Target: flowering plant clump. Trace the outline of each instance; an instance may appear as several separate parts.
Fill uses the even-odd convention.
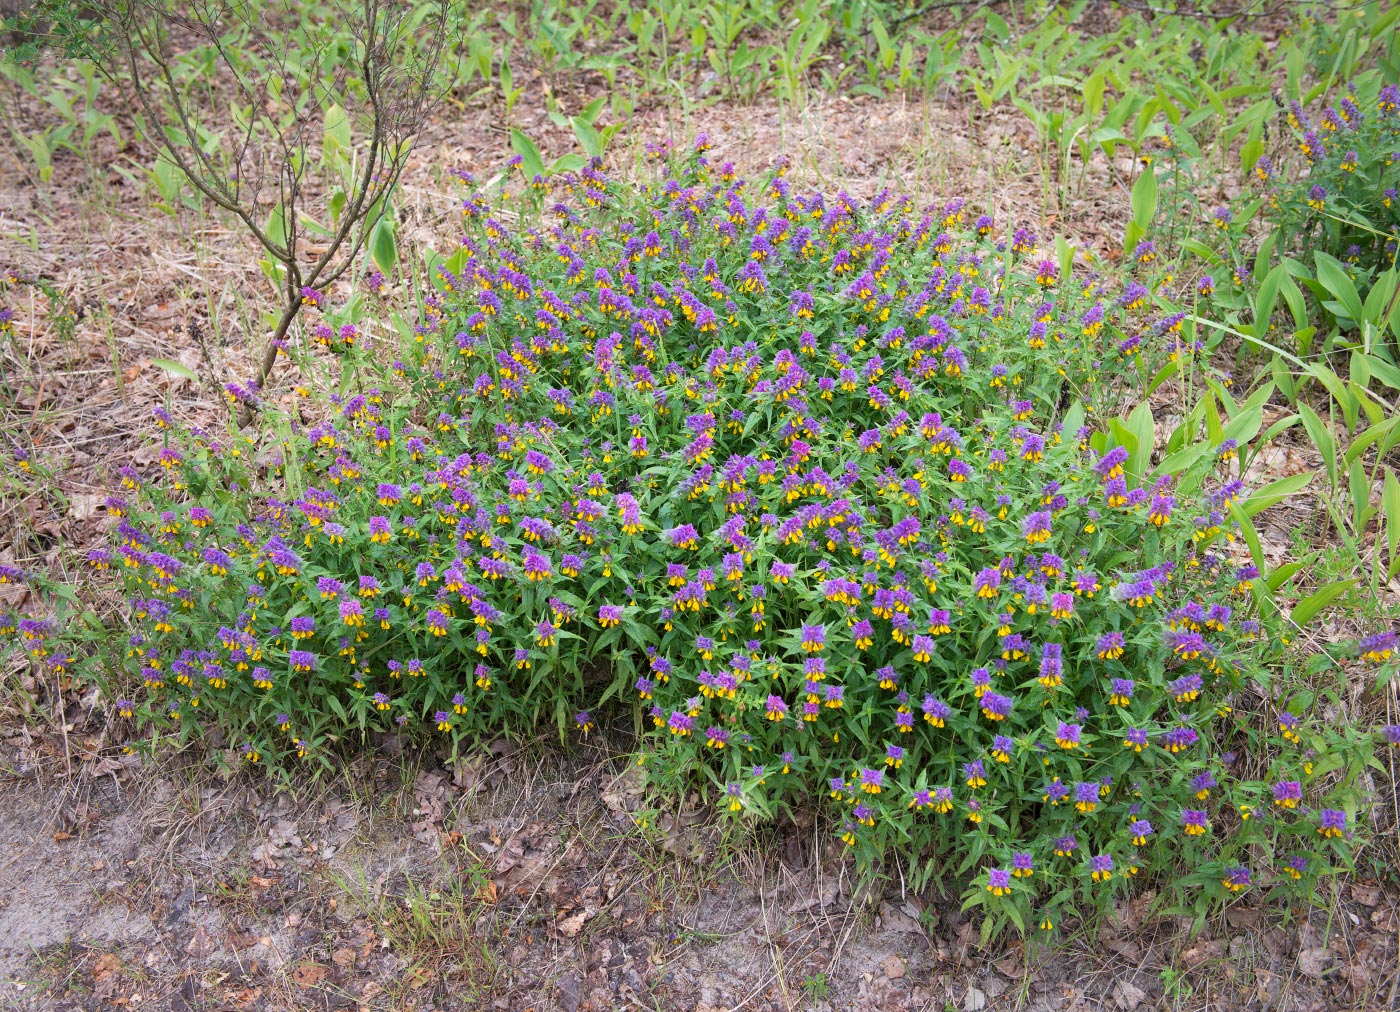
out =
[[[824,798],[839,836],[868,868],[887,853],[904,854],[922,883],[947,866],[969,877],[968,903],[988,906],[990,925],[1052,926],[1078,903],[1101,903],[1144,870],[1207,898],[1309,883],[1349,858],[1358,826],[1351,788],[1372,738],[1260,700],[1248,687],[1264,676],[1277,642],[1251,613],[1253,569],[1222,554],[1229,504],[1243,494],[1226,451],[1205,454],[1190,485],[1150,474],[1151,416],[1109,417],[1142,376],[1190,338],[1189,320],[1159,293],[1150,248],[1120,273],[1044,254],[1026,229],[1006,235],[956,201],[918,211],[909,199],[796,193],[779,171],[754,184],[706,158],[704,141],[645,187],[622,186],[591,166],[575,177],[533,183],[528,200],[555,202],[537,227],[505,224],[484,192],[468,193],[461,250],[439,265],[422,321],[385,374],[330,399],[314,424],[285,418],[282,466],[263,476],[242,445],[183,428],[158,411],[166,445],[152,474],[124,468],[113,545],[89,560],[123,575],[131,609],[125,668],[143,687],[116,702],[115,717],[156,737],[217,725],[253,763],[327,762],[331,745],[397,723],[466,747],[475,737],[551,719],[586,733],[609,701],[634,699],[647,729],[642,760],[659,784],[700,777],[727,818],[755,818]],[[33,655],[73,664],[52,627],[19,630]]]
[[[1284,234],[1283,249],[1308,251],[1321,250],[1348,264],[1364,297],[1375,274],[1395,264],[1400,229],[1400,89],[1394,84],[1382,84],[1373,76],[1349,85],[1340,96],[1326,96],[1309,111],[1296,101],[1290,103],[1285,115],[1294,145],[1276,162],[1261,156],[1252,168],[1255,179],[1266,189],[1266,215],[1276,222]]]

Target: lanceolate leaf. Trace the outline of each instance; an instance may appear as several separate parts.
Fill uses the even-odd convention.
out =
[[[543,176],[546,172],[540,150],[531,139],[518,129],[513,128],[510,132],[512,150],[522,158],[521,167],[527,179],[533,179],[537,176]]]
[[[1239,507],[1244,514],[1251,517],[1295,494],[1307,486],[1315,474],[1310,471],[1289,476],[1272,481],[1256,491]]]
[[[176,377],[187,379],[196,383],[200,382],[197,374],[186,366],[176,361],[162,358],[152,359],[151,364]]]
[[[1290,614],[1290,620],[1299,627],[1304,627],[1330,604],[1358,582],[1360,578],[1347,578],[1330,583],[1296,604]]]
[[[370,255],[377,268],[386,275],[390,274],[397,262],[398,254],[393,222],[387,218],[381,218],[372,231],[369,246]]]

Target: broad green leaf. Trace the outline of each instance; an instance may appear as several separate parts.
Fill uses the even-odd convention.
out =
[[[1075,248],[1063,236],[1056,236],[1055,241],[1056,257],[1059,275],[1063,279],[1068,279],[1071,275]]]
[[[538,148],[531,139],[518,129],[512,128],[510,132],[512,150],[522,158],[522,169],[527,180],[532,180],[537,176],[542,176],[546,173],[541,154]]]
[[[1278,238],[1278,232],[1270,232],[1263,241],[1256,253],[1252,271],[1256,278],[1266,276],[1268,272],[1273,250]]]
[[[1276,356],[1272,359],[1271,366],[1272,377],[1275,383],[1288,400],[1290,405],[1296,404],[1297,400],[1296,384],[1293,376],[1283,358]]]
[[[1186,448],[1170,455],[1160,462],[1154,470],[1155,474],[1167,476],[1175,475],[1188,468],[1204,457],[1212,453],[1213,448],[1209,444],[1202,442]]]
[[[1291,622],[1299,627],[1304,627],[1330,604],[1358,582],[1359,578],[1354,577],[1335,581],[1326,585],[1311,595],[1298,602],[1292,610],[1289,617]]]
[[[598,115],[607,103],[608,95],[602,95],[587,104],[575,119],[580,119],[591,125],[596,121]]]
[[[1098,69],[1085,81],[1082,90],[1084,105],[1091,121],[1096,120],[1102,111],[1105,87],[1105,77],[1103,69]]]
[[[1149,166],[1140,175],[1131,192],[1131,206],[1134,223],[1144,231],[1148,229],[1157,209],[1158,201],[1158,189],[1155,171]]]
[[[1370,486],[1366,479],[1365,469],[1359,460],[1353,460],[1348,470],[1348,483],[1352,506],[1352,532],[1359,537],[1370,518]]]
[[[1240,409],[1234,397],[1226,387],[1218,380],[1210,376],[1204,376],[1205,382],[1219,400],[1227,416],[1232,418],[1239,413]]]
[[[186,379],[196,383],[200,383],[198,375],[191,369],[179,362],[167,359],[159,358],[151,360],[151,364],[176,377]]]
[[[1400,368],[1374,355],[1364,355],[1366,364],[1371,375],[1386,386],[1396,390],[1400,390]]]
[[[1271,573],[1266,581],[1267,586],[1271,592],[1276,592],[1282,587],[1295,575],[1301,571],[1315,559],[1317,553],[1311,553],[1306,560],[1287,563],[1279,567]]]
[[[1241,148],[1240,157],[1242,171],[1246,174],[1250,173],[1264,153],[1265,148],[1262,136],[1252,135]]]
[[[1213,445],[1219,445],[1224,439],[1222,423],[1213,393],[1208,390],[1204,393],[1203,399],[1205,406],[1205,417],[1208,437]]]
[[[344,189],[338,188],[332,195],[328,203],[328,207],[333,223],[338,224],[341,215],[347,202],[347,195]]]
[[[1400,484],[1393,470],[1386,469],[1382,497],[1382,503],[1385,521],[1385,535],[1388,555],[1392,569],[1395,564],[1397,556],[1397,548],[1400,548]]]
[[[1222,435],[1222,441],[1233,439],[1242,447],[1249,444],[1262,426],[1263,414],[1262,408],[1254,407],[1236,414],[1225,426]]]
[[[390,275],[398,259],[397,245],[392,220],[383,216],[375,225],[370,237],[369,246],[370,255],[377,268],[386,276]]]
[[[1318,249],[1315,253],[1318,280],[1345,308],[1345,315],[1358,325],[1364,317],[1363,306],[1354,284],[1348,275],[1345,266],[1333,257]]]
[[[1243,503],[1238,504],[1237,508],[1244,516],[1251,517],[1299,492],[1311,482],[1315,472],[1308,471],[1274,480],[1254,492]]]
[[[551,174],[566,172],[576,172],[584,168],[588,163],[587,159],[576,153],[568,153],[556,159],[550,167]]]
[[[1181,360],[1179,359],[1163,366],[1154,376],[1147,387],[1145,395],[1149,396],[1165,382],[1178,374],[1181,368]]]
[[[460,273],[470,258],[470,251],[465,247],[459,247],[455,252],[444,261],[444,268],[455,275]]]
[[[284,210],[282,204],[278,203],[271,212],[264,230],[266,235],[274,244],[285,248],[289,240],[289,232]]]
[[[1250,518],[1239,508],[1239,504],[1232,503],[1229,507],[1232,518],[1238,523],[1243,537],[1250,550],[1252,560],[1262,575],[1267,573],[1267,567],[1259,537]],[[1263,577],[1251,579],[1250,585],[1256,603],[1266,616],[1274,615],[1279,610],[1273,599],[1273,593]]]
[[[1259,442],[1259,446],[1266,445],[1284,431],[1299,423],[1301,419],[1299,415],[1293,414],[1279,419],[1266,430]]]
[[[1284,265],[1276,265],[1265,277],[1260,284],[1255,296],[1253,309],[1254,329],[1255,336],[1262,337],[1266,335],[1276,302],[1281,281],[1287,276]]]
[[[1363,308],[1363,318],[1378,331],[1385,329],[1388,319],[1382,318],[1388,308],[1393,314],[1400,302],[1392,303],[1391,299],[1395,286],[1399,283],[1395,269],[1391,268],[1375,279],[1365,301]]]
[[[1328,425],[1305,403],[1299,403],[1299,410],[1303,425],[1314,445],[1321,455],[1328,474],[1330,488],[1335,491],[1337,484],[1337,467],[1335,439]]]
[[[1400,417],[1395,417],[1366,427],[1364,432],[1352,441],[1345,454],[1341,455],[1341,462],[1350,469],[1351,462],[1358,458],[1377,440],[1390,434],[1390,430],[1400,423]]]
[[[1136,484],[1141,484],[1151,457],[1154,446],[1155,432],[1151,406],[1145,401],[1136,406],[1126,420],[1125,425],[1135,438],[1136,448],[1130,448],[1130,456],[1127,468]]]
[[[1360,406],[1347,388],[1345,383],[1330,369],[1317,360],[1308,366],[1308,373],[1318,379],[1328,390],[1337,405],[1341,407],[1348,431],[1355,428]]]
[[[598,131],[593,125],[591,121],[580,116],[576,116],[570,121],[575,135],[584,151],[591,157],[600,157],[604,150],[604,142]]]
[[[1081,401],[1076,400],[1067,408],[1063,421],[1063,429],[1067,438],[1073,438],[1074,433],[1083,427],[1085,419],[1085,408]]]
[[[1270,382],[1259,385],[1235,410],[1241,412],[1249,411],[1255,408],[1259,408],[1268,403],[1276,387]]]
[[[326,154],[349,152],[352,144],[352,136],[350,120],[344,108],[338,104],[333,104],[326,109],[323,130],[323,149]]]

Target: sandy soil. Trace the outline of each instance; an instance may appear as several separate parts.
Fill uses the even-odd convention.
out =
[[[814,826],[778,827],[720,857],[718,832],[701,812],[669,811],[651,836],[635,831],[632,813],[642,801],[630,765],[600,740],[570,754],[543,743],[499,744],[476,767],[446,770],[429,758],[416,769],[400,754],[366,756],[329,783],[276,791],[264,780],[219,777],[206,763],[88,760],[75,776],[49,781],[65,762],[50,738],[11,739],[5,750],[11,771],[0,786],[0,1009],[452,1009],[575,1010],[1008,1009],[1387,1009],[1400,905],[1375,883],[1354,879],[1328,910],[1277,919],[1240,905],[1193,938],[1176,919],[1150,915],[1151,892],[1123,905],[1097,929],[1083,928],[1052,952],[1009,943],[982,950],[955,897],[904,892],[897,878],[853,897],[849,872]]]

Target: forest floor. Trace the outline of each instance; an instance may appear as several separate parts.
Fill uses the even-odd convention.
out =
[[[809,824],[783,826],[730,846],[707,816],[684,803],[643,834],[630,815],[641,800],[623,732],[601,732],[570,752],[548,742],[499,743],[474,766],[447,767],[439,756],[404,753],[392,737],[329,780],[274,788],[269,780],[221,774],[205,753],[149,762],[112,754],[93,695],[7,671],[0,715],[0,1009],[373,1010],[441,1009],[874,1010],[1396,1009],[1400,945],[1400,894],[1362,872],[1334,886],[1315,909],[1278,917],[1241,902],[1192,935],[1189,920],[1153,913],[1151,890],[1047,950],[1009,942],[983,949],[956,896],[905,891],[895,868],[879,891],[858,893],[826,833]],[[0,153],[0,262],[52,281],[76,315],[67,319],[39,296],[17,306],[16,338],[2,366],[18,395],[0,408],[0,430],[45,458],[60,495],[38,487],[0,502],[0,561],[50,560],[105,535],[103,501],[121,463],[154,459],[147,420],[161,403],[194,422],[224,418],[221,383],[248,376],[262,337],[256,309],[267,289],[236,229],[194,208],[161,215],[114,150],[90,163],[59,158],[52,181],[40,187],[11,155]],[[962,195],[1000,218],[1070,233],[1097,249],[1116,247],[1127,205],[1120,165],[1091,163],[1067,218],[1055,220],[1025,123],[925,101],[823,98],[797,111],[764,104],[639,112],[611,159],[622,168],[647,140],[708,131],[720,155],[753,172],[786,153],[795,179],[866,196],[885,186],[927,198]],[[456,214],[449,169],[490,170],[507,146],[497,110],[466,110],[437,122],[403,181],[409,245],[446,247]],[[516,121],[551,154],[570,142],[545,116],[541,95],[527,92]],[[1281,552],[1306,524],[1308,509],[1275,515],[1273,546]],[[204,379],[202,384],[171,376],[154,361],[177,360]],[[1287,445],[1274,451],[1282,471],[1305,465]],[[22,589],[4,585],[0,605],[19,606]]]

